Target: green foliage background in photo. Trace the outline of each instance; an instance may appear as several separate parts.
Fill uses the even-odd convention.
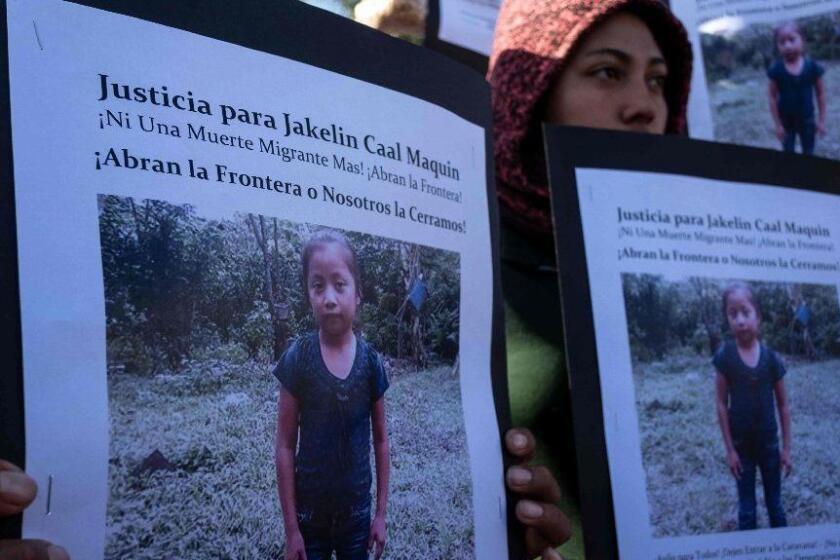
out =
[[[110,431],[106,559],[157,560],[163,558],[281,558],[284,550],[283,525],[277,491],[274,450],[279,384],[270,372],[288,341],[315,328],[301,276],[300,252],[304,240],[320,226],[290,222],[262,215],[240,214],[212,218],[190,205],[103,195],[98,198],[105,301]],[[362,295],[355,329],[381,353],[391,385],[385,396],[391,461],[385,558],[413,559],[473,557],[474,543],[472,485],[461,401],[459,364],[460,256],[455,253],[354,232],[344,232],[356,251],[361,271]],[[406,299],[410,289],[421,279],[427,295],[419,311]]]

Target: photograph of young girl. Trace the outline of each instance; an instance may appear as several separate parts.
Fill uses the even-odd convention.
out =
[[[305,243],[301,252],[302,277],[317,329],[297,338],[284,353],[274,372],[282,386],[279,399],[276,460],[278,485],[284,516],[287,560],[331,560],[333,551],[340,560],[367,560],[369,550],[379,559],[386,541],[386,515],[390,459],[385,414],[385,397],[388,381],[381,358],[375,350],[354,331],[358,306],[361,300],[361,279],[356,255],[347,238],[336,231],[324,230],[313,234]],[[376,508],[371,523],[371,475],[369,451],[372,426],[376,469]]]
[[[656,537],[692,535],[761,528],[840,523],[835,504],[840,495],[840,481],[831,466],[838,451],[837,435],[840,430],[840,413],[835,404],[840,396],[840,309],[837,286],[702,278],[669,279],[661,276],[624,274],[623,285],[633,368],[633,378],[652,531]]]
[[[738,529],[756,529],[756,471],[760,471],[770,527],[785,527],[787,523],[781,497],[781,478],[790,474],[793,468],[791,452],[791,412],[784,378],[786,371],[782,361],[777,353],[760,341],[761,308],[754,290],[747,283],[733,283],[725,288],[722,295],[722,306],[732,338],[721,343],[712,360],[716,371],[715,384],[715,399],[720,427],[726,452],[726,463],[737,482],[738,494]],[[780,449],[776,416],[777,410],[781,427],[782,445]]]
[[[106,310],[110,447],[106,557],[115,559],[208,558],[366,559],[371,558],[470,558],[475,556],[471,477],[461,401],[459,362],[460,256],[456,253],[367,234],[210,207],[101,195],[98,202]]]
[[[806,55],[803,29],[795,21],[779,24],[774,31],[774,42],[779,56],[767,70],[769,82],[768,93],[770,110],[776,129],[776,135],[781,142],[784,151],[795,152],[798,137],[801,154],[814,155],[816,136],[825,137],[827,133],[826,122],[826,94],[822,76],[826,72],[823,66]]]
[[[701,26],[701,42],[714,124],[715,140],[840,159],[840,104],[836,101],[840,92],[840,53],[837,48],[837,31],[840,27],[840,11],[810,17],[744,25],[736,18],[726,19],[727,25],[709,22]]]

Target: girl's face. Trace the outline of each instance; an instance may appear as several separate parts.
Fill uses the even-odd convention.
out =
[[[321,330],[330,335],[343,335],[352,329],[357,307],[360,301],[355,280],[347,264],[352,257],[347,248],[338,243],[331,242],[323,244],[313,252],[310,258],[307,282],[308,297],[316,322]]]
[[[597,128],[663,134],[667,125],[668,109],[664,91],[668,70],[664,57],[648,27],[640,18],[629,13],[617,13],[596,27],[576,48],[567,65],[561,72],[548,94],[545,118],[549,123]]]
[[[750,343],[756,339],[759,333],[760,317],[758,312],[752,302],[750,293],[746,290],[742,289],[736,289],[728,295],[726,302],[726,314],[728,323],[731,330],[738,341],[744,343]]]
[[[779,28],[776,33],[776,44],[779,52],[783,58],[790,61],[794,61],[802,55],[803,49],[803,40],[797,27],[792,24],[788,24]]]

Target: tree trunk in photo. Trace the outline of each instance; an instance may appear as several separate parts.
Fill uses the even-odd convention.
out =
[[[426,355],[423,343],[423,333],[419,310],[413,308],[407,300],[408,295],[415,283],[421,275],[420,256],[420,248],[415,245],[402,244],[400,248],[401,266],[406,297],[403,308],[411,308],[411,324],[409,338],[409,346],[412,357],[417,369],[426,365]]]
[[[279,224],[277,218],[272,218],[273,233],[272,274],[272,292],[274,300],[274,335],[273,350],[276,361],[285,349],[285,345],[288,338],[288,330],[287,326],[288,314],[288,309],[281,295],[281,287],[280,283],[281,273],[279,269],[280,257],[280,245]]]
[[[414,360],[418,368],[426,367],[426,353],[422,341],[423,337],[422,328],[420,320],[419,311],[414,310],[412,321],[412,347]]]
[[[128,201],[134,221],[134,229],[137,242],[138,246],[142,246],[143,242],[143,233],[141,227],[141,222],[136,205],[133,198],[128,198]]]
[[[274,274],[272,252],[276,253],[277,242],[276,223],[275,218],[274,246],[273,251],[269,244],[268,230],[265,218],[261,215],[256,218],[249,213],[247,221],[263,257],[263,297],[267,303],[272,327],[272,360],[277,361],[280,357],[286,337],[284,319],[279,312],[280,303],[279,287]]]
[[[720,334],[711,327],[709,322],[705,322],[705,326],[709,340],[709,347],[710,355],[714,355],[721,343],[721,338]]]
[[[396,331],[397,347],[397,358],[402,359],[403,352],[402,349],[402,329],[403,321],[405,310],[407,303],[407,297],[401,305],[398,310],[395,316],[396,318],[396,325],[397,333]]]
[[[717,299],[716,296],[717,290],[715,286],[705,280],[697,278],[691,278],[691,284],[698,296],[701,320],[708,338],[708,345],[711,356],[715,354],[721,342],[721,334],[718,325],[718,314],[716,304]]]

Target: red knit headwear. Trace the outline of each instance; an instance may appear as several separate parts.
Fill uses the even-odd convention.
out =
[[[494,120],[494,146],[498,192],[503,217],[530,233],[540,235],[550,232],[552,227],[548,191],[540,129],[542,118],[542,101],[574,48],[589,31],[617,11],[629,11],[646,23],[666,59],[669,73],[665,93],[669,113],[665,133],[680,134],[684,131],[686,106],[690,87],[692,54],[686,31],[665,5],[656,0],[505,0],[499,13],[488,73]]]

